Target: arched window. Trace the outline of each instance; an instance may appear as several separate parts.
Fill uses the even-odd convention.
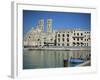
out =
[[[67,34],[67,37],[69,37],[69,34]]]
[[[79,42],[77,42],[77,46],[81,45],[79,43]]]
[[[64,33],[62,36],[63,37],[65,37]]]
[[[67,42],[69,42],[69,38],[67,38]]]
[[[79,36],[79,33],[76,34]]]
[[[84,33],[81,33],[81,37],[83,34]]]
[[[60,37],[60,34],[58,34],[58,37]]]
[[[73,46],[77,45],[75,43],[75,42],[73,42]]]

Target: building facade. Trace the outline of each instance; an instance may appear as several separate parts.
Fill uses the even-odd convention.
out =
[[[78,46],[76,47],[81,46],[91,46],[90,32],[91,31],[83,30],[73,29],[75,30],[62,30],[56,31],[56,35],[54,36],[56,36],[56,40],[57,46],[74,46],[72,47]]]
[[[34,28],[32,28],[29,32],[28,31],[24,37],[24,46],[31,46],[35,47],[44,46],[55,46],[62,47],[60,46],[67,47],[80,47],[84,46],[82,47],[86,46],[84,47],[89,46],[90,48],[91,44],[91,38],[90,31],[86,30],[76,29],[71,30],[73,29],[59,30],[53,30],[52,27],[52,19],[47,19],[47,24],[46,33],[44,30],[44,19],[40,19],[39,21],[36,29]]]

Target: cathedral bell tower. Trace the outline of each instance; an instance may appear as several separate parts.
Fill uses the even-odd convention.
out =
[[[42,30],[40,31],[43,32],[44,32],[44,19],[40,19],[38,22],[38,29]]]
[[[46,28],[47,32],[52,33],[52,19],[47,19],[47,30]]]

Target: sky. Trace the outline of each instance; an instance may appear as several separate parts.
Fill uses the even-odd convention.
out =
[[[91,26],[91,14],[89,13],[82,13],[68,12],[59,12],[45,11],[39,11],[27,10],[23,10],[23,32],[25,33],[29,31],[33,26],[35,29],[38,23],[39,19],[42,19],[40,18],[44,19],[44,31],[46,31],[46,21],[48,18],[52,19],[53,23],[52,21],[52,26],[53,30],[60,29],[81,29],[90,30]]]

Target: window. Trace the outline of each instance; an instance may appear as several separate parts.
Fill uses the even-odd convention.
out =
[[[72,43],[75,44],[75,42]]]
[[[75,38],[72,39],[75,40]]]
[[[79,33],[76,34],[79,36]]]
[[[75,42],[73,42],[73,46],[75,46]]]
[[[81,37],[83,34],[84,33],[81,33]]]
[[[67,34],[67,37],[69,37],[69,34]]]
[[[60,44],[57,45],[60,46]]]
[[[69,39],[67,37],[67,42],[69,42]]]
[[[62,38],[62,41],[64,41],[64,38]]]
[[[86,42],[86,39],[85,40]]]
[[[58,34],[58,37],[60,37],[60,34]]]
[[[79,42],[77,42],[78,47],[79,46]]]
[[[83,43],[81,41],[81,46],[83,46]]]
[[[74,34],[75,36],[75,33]]]
[[[62,36],[65,37],[64,33]]]
[[[80,39],[83,40],[83,38]]]
[[[67,43],[67,46],[69,46],[69,43]]]
[[[58,42],[60,42],[60,38],[58,38]]]
[[[88,39],[87,40],[88,42]]]
[[[79,41],[79,38],[77,38],[77,41]]]

